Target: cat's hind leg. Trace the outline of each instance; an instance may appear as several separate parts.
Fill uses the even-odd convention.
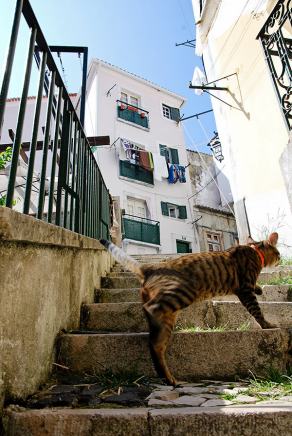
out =
[[[149,326],[149,345],[151,357],[155,368],[160,378],[164,379],[169,384],[174,386],[177,384],[176,380],[169,370],[166,360],[165,355],[170,338],[176,319],[176,313],[172,312],[162,313],[156,305],[146,303],[143,307]]]
[[[277,326],[272,324],[265,320],[253,289],[249,288],[240,288],[236,293],[236,294],[240,301],[247,310],[253,316],[263,329],[267,329],[279,327]]]

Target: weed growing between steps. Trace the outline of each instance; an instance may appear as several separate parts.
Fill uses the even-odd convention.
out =
[[[268,281],[263,282],[261,281],[257,282],[261,285],[292,285],[292,277],[278,277],[280,278],[275,278]]]
[[[284,278],[275,279],[271,280],[268,284],[277,285],[292,285],[292,277],[282,277]]]
[[[288,266],[292,265],[292,258],[290,257],[281,257],[280,264],[278,265],[283,266]]]
[[[232,328],[232,329],[226,324],[222,326],[212,327],[204,327],[204,328],[197,326],[190,325],[192,326],[190,326],[178,324],[174,330],[178,332],[189,333],[212,332],[216,332],[237,331],[246,331],[250,330],[250,322],[246,321],[236,328],[236,329]]]
[[[270,368],[267,372],[266,378],[256,376],[252,374],[252,376],[248,381],[247,388],[244,393],[245,396],[248,396],[256,399],[256,401],[279,400],[285,397],[292,397],[292,374],[291,369],[288,374],[281,374],[278,370],[274,368]],[[241,398],[237,396],[241,393],[222,393],[221,398],[225,400],[232,401],[235,403],[243,401],[236,401]]]

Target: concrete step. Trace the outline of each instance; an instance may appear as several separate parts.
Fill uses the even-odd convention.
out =
[[[250,376],[250,371],[258,376],[264,376],[268,368],[272,367],[285,374],[288,360],[289,334],[287,330],[279,329],[271,329],[269,330],[259,330],[220,332],[175,333],[172,338],[167,357],[169,366],[178,380],[207,379],[229,379]],[[59,364],[67,366],[74,374],[100,374],[106,369],[113,372],[133,372],[147,376],[155,376],[148,348],[148,333],[130,333],[86,334],[65,334],[59,337],[58,348]]]
[[[140,286],[140,282],[137,276],[130,272],[112,271],[109,275],[101,279],[101,284],[103,288],[125,288],[129,287],[131,288]],[[291,270],[276,270],[271,272],[262,272],[259,277],[258,284],[268,284],[270,281],[275,280],[283,279],[289,277],[292,279]],[[292,283],[290,286],[292,290]]]
[[[139,292],[140,288],[135,288],[107,289],[104,288],[100,289],[95,289],[95,301],[98,303],[109,303],[114,302],[112,303],[127,302],[141,302],[140,294]]]
[[[160,409],[146,408],[120,409],[49,409],[30,411],[8,411],[6,419],[6,436],[42,436],[46,435],[67,436],[71,435],[82,436],[160,436],[174,435],[179,436],[237,436],[241,435],[266,436],[291,436],[292,405],[286,404],[280,405],[252,406],[208,407],[193,407]]]
[[[109,276],[101,278],[101,284],[102,288],[114,288],[118,289],[139,287],[140,286],[140,282],[137,276],[132,275],[128,276],[118,275],[120,276],[115,276],[113,277]]]
[[[260,328],[258,324],[242,305],[240,302],[222,301],[205,301],[190,306],[180,312],[177,322],[177,327],[187,327],[194,326],[202,328],[207,328],[222,327],[227,330],[231,330],[239,328],[245,328],[249,329]],[[126,303],[91,304],[83,306],[82,328],[88,330],[118,332],[144,332],[148,331],[147,323],[142,310],[142,303]],[[292,302],[262,302],[260,305],[266,319],[270,322],[284,328],[292,327]]]
[[[103,288],[96,291],[96,302],[104,303],[135,302],[141,302],[139,291],[140,287],[135,287],[133,288],[129,288],[111,289]],[[258,301],[262,301],[287,302],[292,301],[292,285],[263,285],[263,295],[257,297]],[[219,301],[238,301],[237,296],[230,295],[230,296],[218,297],[214,298]]]

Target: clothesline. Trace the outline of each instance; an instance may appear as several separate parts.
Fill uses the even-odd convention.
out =
[[[190,165],[190,163],[186,166],[181,165],[177,164],[173,164],[167,161],[165,157],[159,154],[146,151],[142,149],[135,144],[125,139],[121,138],[121,144],[126,156],[126,159],[131,163],[139,166],[149,171],[154,171],[154,176],[157,181],[162,181],[162,178],[167,178],[169,183],[175,184],[178,180],[181,183],[186,183],[185,173],[185,169]]]

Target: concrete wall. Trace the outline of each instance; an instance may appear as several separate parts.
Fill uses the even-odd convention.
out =
[[[280,240],[279,247],[283,254],[291,256],[292,251],[292,215],[287,193],[287,185],[282,171],[289,166],[289,151],[287,147],[289,135],[261,44],[257,37],[277,1],[271,0],[260,2],[252,0],[246,4],[246,0],[223,0],[219,3],[212,0],[206,0],[201,17],[198,8],[199,0],[193,0],[196,22],[201,21],[197,28],[197,54],[203,54],[208,82],[215,80],[230,74],[237,73],[231,77],[216,83],[219,86],[228,87],[231,93],[215,91],[215,95],[236,108],[232,108],[216,99],[211,99],[224,157],[222,164],[218,164],[218,168],[226,167],[222,171],[229,178],[236,211],[243,208],[239,207],[244,199],[252,237],[256,239],[265,237],[266,233],[279,230]],[[248,229],[243,221],[246,214],[236,212],[241,242],[247,235]]]
[[[109,255],[96,240],[88,238],[3,207],[0,211],[0,276],[1,280],[0,303],[0,407],[4,396],[24,397],[34,392],[47,378],[53,366],[54,358],[54,341],[61,330],[75,329],[79,327],[80,311],[81,304],[94,302],[94,289],[100,286],[100,277],[108,272],[112,262]]]

